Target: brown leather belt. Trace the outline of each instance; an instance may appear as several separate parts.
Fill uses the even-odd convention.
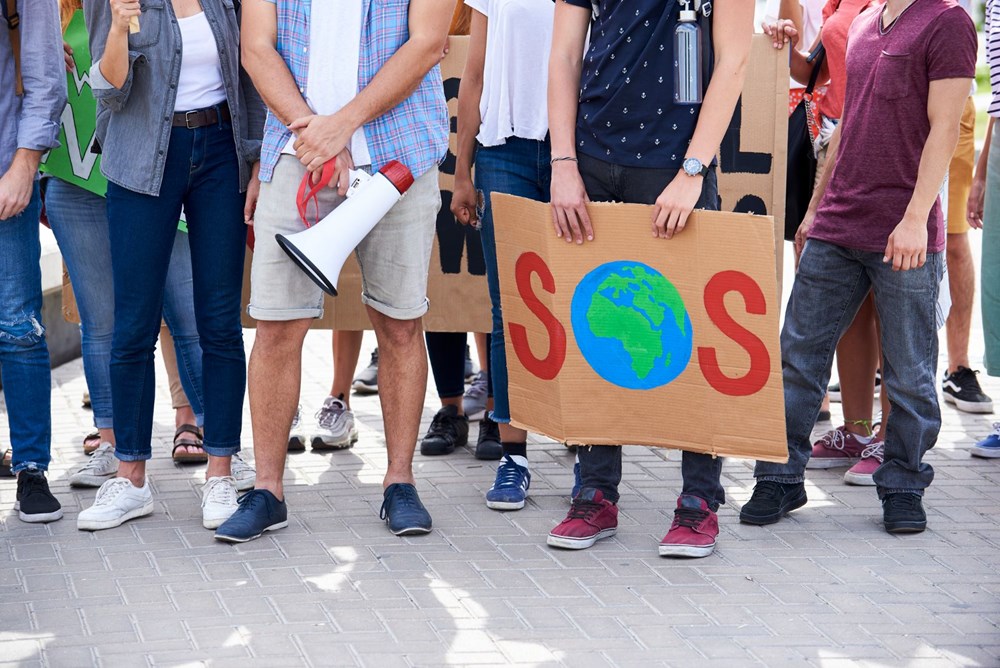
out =
[[[188,129],[194,129],[212,125],[222,122],[227,122],[231,121],[231,113],[227,103],[224,102],[219,105],[203,109],[195,110],[184,112],[175,112],[173,116],[172,123],[172,127],[184,127]]]

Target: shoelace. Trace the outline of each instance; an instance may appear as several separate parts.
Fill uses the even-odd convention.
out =
[[[237,494],[235,488],[235,481],[230,477],[211,479],[206,485],[209,487],[203,499],[203,506],[209,503],[218,503],[224,505],[230,506],[238,503]]]
[[[390,505],[394,507],[399,507],[405,510],[415,510],[419,509],[419,500],[415,488],[408,486],[400,486],[395,489],[392,495],[385,499],[380,510],[380,519],[384,520],[387,519]]]
[[[681,507],[675,510],[672,528],[683,527],[695,529],[709,516],[708,511],[692,508]]]
[[[301,418],[301,413],[302,407],[299,405],[293,418],[292,425],[290,425],[294,428],[300,424]]]
[[[824,435],[821,439],[821,442],[826,446],[835,449],[843,451],[846,446],[848,432],[844,427],[839,427]]]
[[[604,508],[603,504],[597,502],[579,498],[579,496],[573,500],[567,519],[577,519],[590,520]]]
[[[434,416],[427,434],[437,436],[446,434],[456,439],[458,433],[455,423],[455,419],[451,416],[439,413]]]
[[[97,494],[93,506],[109,505],[121,494],[127,491],[132,485],[128,479],[124,478],[113,478],[102,485]]]
[[[241,510],[255,510],[262,504],[266,504],[266,499],[262,490],[251,490],[236,499]]]
[[[47,487],[47,483],[43,475],[40,474],[34,475],[26,473],[19,477],[19,483],[23,476],[23,488],[21,491],[21,496],[26,497],[36,492],[43,492]]]
[[[893,509],[907,511],[917,509],[920,505],[920,496],[910,493],[897,493],[886,496],[886,505]]]
[[[756,485],[753,493],[753,497],[760,497],[767,500],[779,499],[784,496],[784,486],[780,483],[773,481],[766,480],[764,481],[759,481]]]
[[[91,471],[99,469],[106,460],[113,456],[114,446],[109,443],[104,443],[94,452],[86,464],[80,469],[79,473]]]
[[[244,461],[239,453],[233,455],[232,460],[232,472],[234,477],[238,474],[254,470],[248,463]]]
[[[494,489],[503,489],[512,488],[519,489],[525,487],[525,481],[531,479],[528,470],[514,462],[509,455],[505,455],[503,464],[497,470],[497,476],[494,485]]]
[[[864,448],[861,454],[861,459],[874,458],[880,462],[884,461],[884,441],[876,440]]]
[[[373,366],[377,367],[379,363],[379,352],[377,347],[372,353],[371,356],[369,367]]]
[[[997,436],[1000,436],[1000,422],[995,422],[991,425],[994,431]]]
[[[320,426],[329,430],[334,424],[347,410],[346,405],[342,402],[338,400],[334,400],[329,403],[324,405],[315,415]]]

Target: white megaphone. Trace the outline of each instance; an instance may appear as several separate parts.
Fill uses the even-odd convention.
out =
[[[412,185],[414,179],[407,167],[397,161],[391,161],[366,180],[354,179],[347,198],[318,223],[302,231],[287,236],[279,234],[275,236],[277,243],[299,267],[329,295],[337,296],[337,283],[343,264],[351,253]],[[322,180],[313,193],[320,187],[327,187]]]

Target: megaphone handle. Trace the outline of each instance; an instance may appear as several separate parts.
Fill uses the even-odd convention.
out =
[[[319,208],[318,195],[321,190],[328,186],[334,175],[336,163],[335,157],[324,164],[318,181],[313,183],[313,173],[307,172],[301,181],[297,196],[297,206],[300,217],[307,228],[314,224],[309,222],[308,215],[308,206],[310,201],[315,202],[317,211],[317,223],[319,219]]]

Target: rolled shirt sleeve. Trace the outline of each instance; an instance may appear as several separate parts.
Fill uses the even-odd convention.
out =
[[[18,4],[21,21],[21,72],[24,90],[17,126],[17,149],[47,150],[59,146],[60,119],[67,100],[67,88],[62,49],[62,41],[57,0],[20,0]]]

